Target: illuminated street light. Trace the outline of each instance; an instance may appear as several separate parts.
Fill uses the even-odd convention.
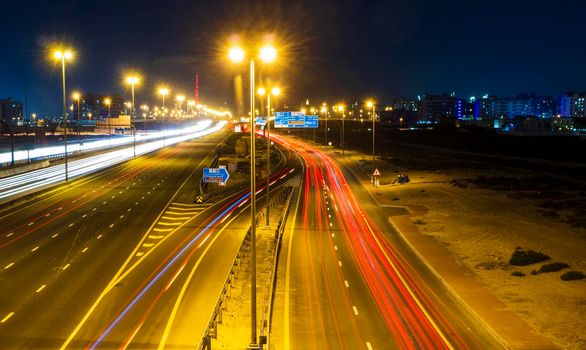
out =
[[[328,118],[328,114],[327,116],[328,109],[326,103],[324,102],[320,110],[325,116],[325,145],[327,150],[328,142],[328,136],[327,138],[328,132],[328,124],[327,126]]]
[[[139,77],[134,75],[130,75],[132,76],[128,76],[126,80],[129,85],[130,83],[131,87],[132,100],[131,105],[131,117],[132,125],[134,140],[133,144],[134,152],[134,157],[136,157],[136,128],[134,124],[135,116],[135,92],[134,94],[135,88],[134,90],[135,84],[139,84]],[[145,130],[146,128],[146,118],[145,120]]]
[[[181,115],[182,111],[182,102],[185,100],[185,96],[183,95],[178,95],[176,98],[177,102],[179,102],[179,112]]]
[[[159,95],[163,96],[162,97],[162,104],[163,110],[165,107],[165,98],[169,93],[169,89],[165,87],[160,87],[158,91]]]
[[[342,103],[337,106],[337,110],[342,113],[342,136],[341,134],[343,152],[342,154],[344,157],[345,153],[345,126],[344,128],[345,120],[345,107]]]
[[[251,155],[251,183],[250,187],[251,197],[251,241],[252,251],[250,259],[251,263],[251,341],[248,348],[258,348],[256,313],[256,219],[256,181],[255,156],[256,156],[255,143],[255,71],[254,73],[255,61],[254,56],[249,55],[250,77],[250,129],[251,145],[250,149]],[[271,46],[264,46],[259,52],[259,57],[262,61],[267,63],[272,62],[276,59],[277,53],[276,49]],[[242,62],[246,56],[244,49],[240,47],[231,47],[228,52],[228,57],[232,62],[237,63]]]
[[[80,110],[80,106],[81,94],[78,92],[74,92],[72,95],[72,99],[76,101],[77,101],[77,126],[78,130],[77,131],[77,136],[79,142],[80,134],[80,114],[81,116]]]
[[[62,71],[63,109],[64,136],[65,156],[65,181],[68,181],[68,162],[67,139],[67,107],[66,78],[65,74],[66,66],[65,64],[66,60],[70,60],[73,58],[73,54],[71,50],[68,49],[64,50],[57,50],[53,52],[53,57],[56,59],[61,61]]]
[[[374,174],[374,172],[376,168],[375,147],[375,122],[376,118],[375,109],[375,105],[374,101],[370,100],[366,103],[367,107],[372,108],[372,170]],[[373,177],[373,185],[376,187],[375,179]]]
[[[112,134],[111,129],[111,121],[110,119],[111,115],[110,111],[111,105],[111,99],[107,97],[107,98],[104,99],[104,104],[107,106],[108,110],[108,127],[109,135],[111,135]]]

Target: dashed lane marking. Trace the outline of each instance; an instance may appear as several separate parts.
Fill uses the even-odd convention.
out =
[[[154,228],[153,231],[160,232],[169,232],[173,230],[172,228],[166,229],[158,228]]]
[[[347,289],[348,287],[349,289],[349,284],[347,280],[345,280],[344,283]]]
[[[27,225],[30,226],[34,224],[34,222],[31,222]]]
[[[138,257],[142,256],[143,255],[145,254],[142,252],[137,252],[136,255]]]
[[[110,223],[109,228],[111,228],[115,225],[113,224],[111,224]]]
[[[338,249],[337,244],[336,246],[335,244],[334,248],[337,252]]]
[[[174,217],[162,216],[161,219],[172,220],[186,220],[192,218],[188,216],[186,217]]]
[[[366,342],[367,349],[369,350],[373,350],[373,348],[371,344],[369,343],[371,342]]]
[[[43,285],[36,290],[36,293],[38,293],[42,291],[46,286],[45,284]]]
[[[5,270],[8,269],[14,265],[14,262],[11,262],[11,263],[5,266],[4,268]]]
[[[359,315],[358,311],[356,307],[357,306],[353,306],[353,310],[355,315]]]
[[[53,235],[52,234],[51,238],[55,238],[60,234],[58,233],[57,233]]]
[[[154,246],[154,243],[143,243],[142,246],[146,248],[150,248],[150,247]]]
[[[164,237],[164,235],[149,235],[148,238],[152,239],[156,239],[156,240],[160,239]]]
[[[342,266],[342,262],[340,261],[338,261],[338,265],[341,267]]]
[[[13,232],[9,233],[5,236],[8,237],[9,237],[13,235],[15,233]]]
[[[32,252],[37,251],[35,250],[39,249],[39,246],[34,247],[31,251]]]
[[[98,237],[97,235],[97,239],[99,239],[103,236],[102,235],[101,233]]]
[[[85,247],[81,252],[83,253],[87,251],[88,249],[88,247]]]
[[[156,224],[164,226],[178,226],[182,224],[178,222],[159,222]]]
[[[67,226],[70,227],[71,227],[75,224],[73,223],[71,223]]]
[[[62,270],[66,270],[70,265],[69,263],[65,265],[62,269]]]

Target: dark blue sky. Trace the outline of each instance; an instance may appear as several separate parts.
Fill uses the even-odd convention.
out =
[[[263,33],[273,33],[285,47],[281,64],[271,68],[259,67],[259,74],[284,83],[287,93],[286,100],[294,106],[306,98],[317,103],[323,100],[349,100],[373,95],[379,100],[426,93],[456,92],[460,97],[487,93],[505,96],[531,91],[554,95],[570,90],[586,90],[586,49],[584,42],[586,27],[583,21],[586,5],[583,1],[560,0],[556,1],[433,1],[429,0],[389,1],[364,0],[294,1],[196,1],[7,1],[1,1],[0,39],[0,97],[10,96],[23,99],[23,87],[29,91],[29,112],[56,115],[60,109],[60,78],[57,66],[46,57],[47,46],[52,42],[66,42],[76,49],[77,59],[69,66],[68,83],[69,88],[99,93],[126,92],[121,80],[126,70],[137,69],[144,75],[144,84],[137,91],[137,104],[153,99],[156,86],[163,81],[187,94],[193,90],[195,72],[199,71],[201,98],[210,104],[233,103],[233,76],[239,72],[224,60],[222,49],[230,35],[239,33],[250,38],[261,38]]]

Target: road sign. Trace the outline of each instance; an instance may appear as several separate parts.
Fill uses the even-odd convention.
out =
[[[380,176],[381,174],[378,169],[379,168],[375,168],[374,173],[373,171],[373,176]]]
[[[265,126],[267,122],[267,120],[266,118],[261,116],[257,116],[255,121],[256,125],[263,126]]]
[[[204,168],[203,171],[203,182],[220,183],[225,183],[228,179],[230,176],[228,170],[225,168]]]
[[[295,111],[291,112],[275,112],[275,128],[318,128],[318,115],[306,115],[302,112]]]

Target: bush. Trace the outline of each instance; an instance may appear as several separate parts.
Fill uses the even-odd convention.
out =
[[[544,261],[548,260],[550,257],[542,253],[531,250],[516,249],[513,253],[511,258],[508,263],[514,266],[524,266]]]
[[[539,273],[556,272],[569,267],[569,265],[565,263],[559,262],[555,262],[553,263],[545,264],[541,266],[537,272]]]
[[[428,224],[424,221],[420,219],[417,219],[413,221],[414,224],[419,225],[424,225]]]
[[[560,279],[563,281],[580,280],[586,278],[586,274],[585,276],[582,272],[576,271],[568,271],[560,276]]]
[[[520,271],[515,271],[511,273],[512,276],[519,277],[524,277],[525,275],[526,274]]]

